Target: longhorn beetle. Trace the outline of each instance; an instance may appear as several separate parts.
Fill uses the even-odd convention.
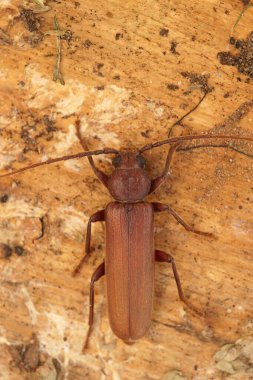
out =
[[[154,213],[158,212],[167,211],[187,230],[200,235],[211,236],[212,234],[200,231],[190,226],[168,205],[156,202],[150,203],[146,202],[144,198],[155,191],[165,180],[168,175],[172,157],[181,142],[199,139],[229,139],[253,141],[253,137],[247,137],[223,135],[209,135],[208,134],[173,137],[147,145],[134,152],[124,152],[109,148],[83,152],[52,159],[31,165],[0,176],[4,177],[16,174],[26,170],[44,165],[87,156],[94,173],[109,191],[115,201],[108,204],[105,209],[95,212],[88,220],[85,249],[85,254],[81,261],[72,274],[77,275],[90,254],[91,224],[97,222],[105,222],[106,228],[106,252],[105,261],[100,264],[91,277],[90,290],[89,326],[84,349],[87,345],[93,322],[94,302],[94,283],[106,274],[107,284],[107,294],[110,325],[115,335],[124,341],[130,343],[144,336],[149,328],[151,321],[154,277],[154,261],[171,263],[173,272],[177,287],[180,300],[188,304],[183,292],[174,259],[170,254],[154,249]],[[145,169],[146,162],[142,154],[146,151],[166,144],[172,144],[168,152],[163,173],[157,177],[151,180]],[[115,154],[111,164],[116,168],[109,177],[96,167],[92,157],[101,154]],[[77,135],[85,151],[86,147],[81,135],[79,123],[76,123]],[[230,147],[229,143],[223,143],[221,147]]]

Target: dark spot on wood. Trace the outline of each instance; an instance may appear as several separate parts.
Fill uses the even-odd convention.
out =
[[[234,55],[230,52],[219,52],[217,57],[222,65],[234,66],[237,67],[238,72],[246,75],[251,78],[253,77],[253,32],[251,32],[246,40],[235,40],[232,36],[230,39],[230,43],[235,46],[236,49],[239,50],[239,53]]]
[[[113,18],[113,13],[108,11],[106,14],[107,17],[112,18]]]
[[[179,89],[179,86],[174,84],[167,84],[166,88],[167,86],[167,89],[174,91]]]
[[[63,40],[65,40],[69,42],[72,40],[73,34],[71,30],[69,29],[67,30],[66,30],[64,34],[59,37]]]
[[[86,39],[83,44],[83,46],[87,49],[89,49],[92,44],[92,42],[88,39]]]
[[[102,77],[105,75],[100,71],[103,67],[105,65],[101,63],[97,63],[93,68],[93,72],[97,74],[98,76]]]
[[[0,201],[2,203],[6,203],[7,202],[9,198],[8,194],[3,194],[5,195],[1,196]]]
[[[176,41],[172,41],[171,44],[170,50],[172,54],[179,55],[179,54],[176,50],[176,48],[178,44]]]
[[[55,126],[55,121],[51,119],[50,118],[48,115],[44,115],[42,119],[42,121],[46,127],[47,131],[48,132],[52,132],[57,131],[57,128]]]
[[[197,86],[201,89],[202,92],[207,93],[211,92],[213,89],[213,87],[210,87],[208,83],[208,78],[209,80],[210,75],[207,74],[203,75],[198,74],[189,72],[181,72],[181,75],[184,77],[189,79],[191,84]]]
[[[23,247],[19,246],[15,246],[14,251],[15,249],[15,253],[19,256],[23,256],[25,253],[25,251]]]
[[[231,45],[234,45],[236,41],[237,40],[233,37],[230,37],[230,41],[229,41]]]
[[[39,30],[40,25],[39,20],[36,16],[32,10],[23,8],[20,13],[20,17],[23,22],[25,26],[30,32],[34,32]]]
[[[142,131],[141,133],[141,137],[142,136],[146,138],[149,138],[150,136],[150,130],[145,130],[147,131]]]
[[[1,244],[0,247],[0,257],[3,258],[7,259],[8,258],[12,255],[12,248],[6,244]]]
[[[161,35],[159,36],[166,37],[167,37],[169,33],[169,29],[165,28],[161,28],[159,34]]]
[[[118,40],[123,38],[123,33],[116,33],[115,36],[115,40]]]

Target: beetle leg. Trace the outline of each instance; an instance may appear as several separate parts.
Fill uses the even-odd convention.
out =
[[[184,295],[181,284],[178,272],[177,271],[177,270],[174,258],[169,254],[159,250],[155,250],[155,260],[159,262],[164,262],[171,263],[173,272],[177,287],[180,300],[185,303],[188,304],[188,303],[185,296]]]
[[[172,145],[168,152],[168,154],[167,156],[164,170],[161,176],[159,176],[151,181],[151,187],[149,193],[150,194],[156,190],[166,179],[169,173],[169,171],[172,160],[174,154],[176,149],[180,144],[176,144]]]
[[[104,185],[107,189],[108,187],[108,176],[102,171],[96,167],[93,159],[90,155],[88,158],[91,167],[94,173]],[[88,148],[85,141],[83,139],[81,135],[80,125],[80,121],[79,120],[75,123],[77,136],[85,152]]]
[[[212,233],[200,231],[195,229],[195,228],[190,226],[168,205],[156,202],[153,202],[154,211],[156,212],[167,211],[177,220],[177,222],[181,224],[187,231],[195,233],[199,235],[202,235],[210,237],[214,237],[214,235]]]
[[[93,323],[94,311],[94,283],[100,279],[101,277],[105,275],[105,264],[103,261],[97,268],[93,274],[91,278],[90,287],[90,292],[89,311],[89,327],[85,342],[83,349],[83,352],[88,346],[88,341],[90,336]]]
[[[89,258],[90,251],[91,231],[91,223],[93,223],[99,221],[103,221],[105,220],[105,216],[104,211],[106,210],[100,210],[93,214],[89,219],[87,226],[86,238],[85,249],[85,253],[83,257],[78,265],[74,270],[73,272],[73,276],[75,276],[80,272],[82,267],[87,260],[88,256]]]
[[[178,272],[177,271],[176,264],[174,258],[169,254],[159,250],[155,250],[155,260],[159,262],[164,262],[171,263],[173,272],[177,287],[180,300],[190,309],[196,314],[200,317],[203,317],[203,312],[201,312],[196,308],[192,305],[189,302],[186,298],[183,292]]]
[[[108,190],[108,176],[102,171],[96,167],[93,158],[90,156],[88,156],[88,159],[91,167],[94,173],[99,179]]]

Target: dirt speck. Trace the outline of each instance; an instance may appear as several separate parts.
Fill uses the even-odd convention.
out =
[[[5,194],[0,197],[0,202],[2,203],[6,203],[7,202],[9,198],[8,194]]]
[[[115,40],[118,40],[123,38],[123,33],[119,33],[119,32],[115,34]]]
[[[25,251],[23,247],[19,246],[15,246],[14,251],[15,249],[15,253],[19,256],[23,256],[25,253]]]
[[[141,134],[143,137],[148,138],[150,137],[150,130],[144,130],[146,131],[142,131]]]
[[[222,65],[235,66],[239,72],[252,78],[253,76],[253,33],[252,31],[246,40],[237,40],[231,36],[230,43],[240,52],[234,55],[230,52],[219,52],[217,57]]]
[[[170,50],[172,54],[179,55],[179,54],[176,50],[176,48],[178,44],[176,41],[172,41],[171,43]]]
[[[40,24],[39,20],[36,16],[32,10],[26,9],[23,8],[20,13],[20,17],[23,22],[25,26],[30,32],[34,32],[39,30]]]
[[[102,63],[96,63],[93,68],[93,72],[97,74],[98,76],[103,77],[104,75],[101,71],[101,70],[104,66],[104,64]]]
[[[62,34],[60,38],[63,40],[67,40],[65,41],[70,42],[72,40],[73,36],[73,32],[69,29],[67,30],[66,30],[64,34]]]
[[[167,84],[167,87],[166,85],[167,89],[174,91],[175,91],[179,89],[179,86],[174,84]]]
[[[161,35],[159,36],[166,37],[167,37],[169,33],[169,29],[165,28],[161,28],[159,34]]]
[[[191,84],[197,86],[195,87],[199,87],[203,93],[208,93],[212,91],[213,89],[214,88],[210,87],[208,83],[209,75],[202,75],[194,73],[188,72],[181,72],[181,75],[184,77],[189,79]]]
[[[12,254],[12,248],[6,244],[0,244],[0,258],[4,259],[8,259]]]
[[[86,39],[83,44],[83,46],[87,49],[89,49],[91,47],[92,43],[89,39]]]

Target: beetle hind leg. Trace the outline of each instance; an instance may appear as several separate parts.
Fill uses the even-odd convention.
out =
[[[91,229],[91,224],[96,222],[101,221],[101,222],[105,220],[105,210],[100,210],[93,214],[90,218],[87,225],[86,239],[85,248],[85,253],[83,257],[80,262],[74,270],[72,274],[74,278],[77,274],[79,274],[83,266],[88,258],[90,254]]]
[[[101,277],[105,275],[105,264],[103,261],[97,268],[93,274],[91,278],[90,287],[90,292],[89,311],[89,328],[86,337],[85,342],[83,347],[83,351],[85,351],[88,347],[88,343],[92,328],[93,324],[94,316],[94,283],[100,279]]]

